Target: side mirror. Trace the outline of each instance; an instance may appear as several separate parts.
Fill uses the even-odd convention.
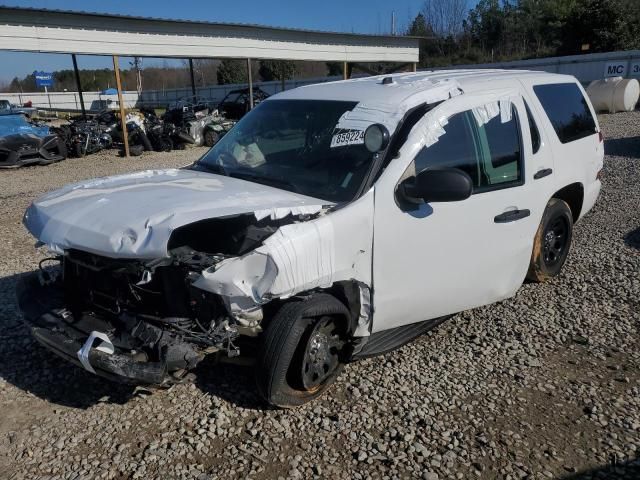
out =
[[[472,180],[468,174],[461,170],[456,168],[428,168],[420,172],[414,177],[407,178],[398,186],[397,193],[400,201],[404,203],[441,202],[445,202],[460,201],[468,198],[472,194],[473,184]]]

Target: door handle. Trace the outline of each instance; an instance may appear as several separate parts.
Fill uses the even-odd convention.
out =
[[[518,220],[530,216],[530,210],[526,209],[522,209],[520,210],[511,210],[495,216],[493,221],[496,223],[506,223]]]
[[[545,168],[547,169],[542,169],[536,172],[533,177],[535,179],[540,179],[552,174],[553,170],[550,168]]]

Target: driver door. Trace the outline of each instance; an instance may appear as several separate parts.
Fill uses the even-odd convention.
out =
[[[499,114],[482,125],[467,102],[465,109],[449,112],[445,132],[436,143],[419,151],[412,162],[416,172],[431,167],[456,167],[469,174],[473,182],[473,194],[464,201],[422,203],[412,210],[399,206],[394,197],[399,178],[385,180],[376,185],[374,229],[373,293],[374,313],[372,332],[439,317],[494,302],[513,295],[524,279],[527,272],[534,236],[547,200],[536,193],[531,173],[537,170],[531,151],[529,132],[520,128],[528,122],[522,101],[519,97],[511,102],[511,118],[507,121]]]

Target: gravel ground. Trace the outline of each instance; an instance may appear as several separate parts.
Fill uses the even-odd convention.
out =
[[[572,252],[561,277],[543,285],[525,284],[512,300],[459,314],[431,333],[393,353],[347,366],[336,386],[318,402],[295,410],[284,411],[265,408],[254,392],[249,368],[202,363],[196,371],[196,383],[153,392],[110,384],[60,360],[34,343],[21,324],[12,293],[17,275],[35,268],[39,255],[32,249],[33,241],[19,223],[28,202],[42,192],[80,178],[141,168],[180,165],[197,156],[199,152],[145,156],[128,162],[108,154],[0,174],[2,238],[0,268],[0,476],[11,478],[333,478],[513,479],[528,478],[640,478],[640,355],[638,328],[640,305],[640,112],[600,117],[607,142],[604,189],[596,208],[576,226]]]

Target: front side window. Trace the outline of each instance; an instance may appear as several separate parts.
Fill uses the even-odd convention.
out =
[[[578,140],[597,133],[595,122],[585,98],[581,91],[575,83],[564,83],[560,84],[535,85],[533,89],[550,121],[559,139],[563,144]]]
[[[341,116],[356,106],[356,102],[320,100],[267,100],[250,112],[201,159],[193,168],[206,170],[273,186],[305,195],[336,202],[350,201],[355,197],[372,164],[373,156],[364,145],[361,132],[335,128]]]
[[[471,111],[467,111],[456,114],[449,118],[448,123],[444,128],[445,132],[436,143],[423,149],[415,159],[416,172],[432,167],[454,167],[465,171],[472,179],[475,193],[521,184],[522,178],[521,144],[516,111],[512,106],[511,119],[503,123],[499,114],[484,125],[479,125]]]

